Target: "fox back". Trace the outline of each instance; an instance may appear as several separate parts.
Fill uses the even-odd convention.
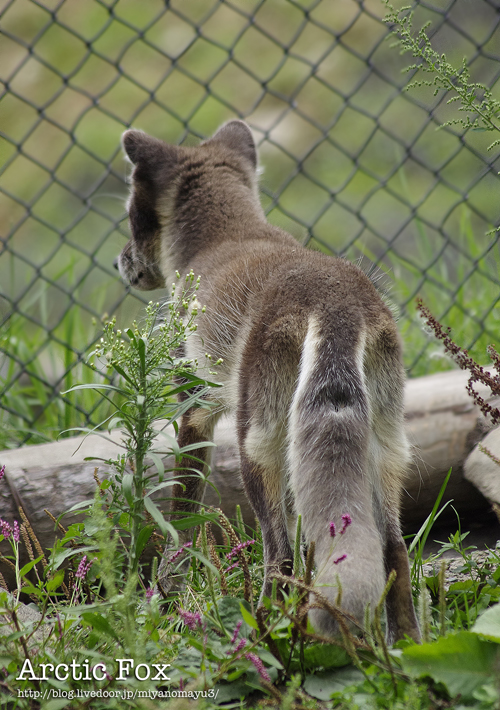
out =
[[[394,568],[398,575],[387,597],[388,635],[391,640],[407,635],[419,638],[412,602],[406,550],[399,527],[399,499],[409,451],[403,428],[404,375],[399,338],[392,315],[367,275],[348,261],[305,249],[285,232],[267,222],[259,200],[256,174],[257,154],[251,132],[244,122],[231,121],[197,147],[170,146],[139,131],[127,131],[123,138],[124,150],[133,164],[133,187],[128,206],[132,237],[117,261],[122,277],[136,288],[147,290],[169,285],[192,270],[201,277],[198,301],[207,307],[195,334],[186,341],[186,356],[203,363],[207,352],[213,362],[222,358],[216,377],[223,387],[212,392],[218,406],[187,412],[178,435],[182,445],[210,440],[216,420],[223,413],[235,411],[244,487],[261,525],[264,547],[265,579],[262,595],[270,595],[274,576],[291,575],[296,516],[300,513],[305,544],[315,543],[316,588],[332,605],[338,601],[352,622],[362,623],[367,605],[373,610],[383,592],[388,573]],[[204,493],[198,477],[191,477],[187,492],[179,488],[173,510],[177,513],[194,509]],[[311,610],[311,621],[319,631],[329,636],[339,633],[336,622],[324,604]],[[177,583],[165,562],[161,571],[164,588],[174,588]],[[200,448],[199,457],[208,464],[208,451]]]

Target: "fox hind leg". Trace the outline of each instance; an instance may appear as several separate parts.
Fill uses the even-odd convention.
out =
[[[288,519],[287,500],[283,450],[284,434],[278,431],[272,431],[254,422],[249,424],[240,424],[239,429],[241,472],[246,493],[258,518],[262,533],[264,552],[265,580],[260,597],[271,596],[274,576],[277,574],[290,575],[292,571],[293,555],[288,536]]]

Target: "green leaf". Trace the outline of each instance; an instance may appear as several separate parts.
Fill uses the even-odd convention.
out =
[[[235,597],[227,596],[223,596],[217,603],[218,615],[224,627],[231,636],[237,624],[242,620],[241,605],[244,605],[248,612],[250,608],[247,601],[241,601]],[[240,636],[249,637],[252,629],[245,623],[240,626]]]
[[[51,561],[51,567],[57,569],[66,559],[76,555],[79,555],[83,553],[92,552],[98,549],[96,545],[77,548],[70,548],[68,549],[64,548],[54,551]]]
[[[258,655],[261,660],[267,664],[265,665],[279,669],[279,670],[283,669],[283,665],[269,652],[261,648],[258,651]]]
[[[334,671],[329,670],[312,675],[307,675],[303,687],[306,692],[313,697],[320,700],[328,701],[333,693],[342,693],[349,685],[358,685],[364,680],[364,676],[358,669],[352,668],[348,668],[340,670]]]
[[[117,373],[121,375],[126,381],[134,387],[135,387],[135,383],[133,381],[127,374],[123,369],[122,367],[115,363],[113,363],[113,366]]]
[[[60,587],[64,579],[64,570],[58,570],[53,577],[48,580],[46,584],[46,591],[49,593],[55,590]]]
[[[206,441],[202,442],[201,442],[184,446],[180,449],[180,453],[183,454],[189,451],[200,449],[202,448],[215,447],[216,445],[214,442]]]
[[[42,705],[45,710],[63,710],[68,707],[68,699],[53,699]]]
[[[195,526],[199,525],[204,522],[217,522],[219,518],[217,513],[193,513],[189,515],[173,521],[172,522],[173,527],[177,530],[185,530]]]
[[[476,621],[472,628],[472,632],[479,634],[491,641],[494,641],[500,644],[500,603],[498,603],[485,611]]]
[[[174,479],[170,479],[167,481],[165,481],[152,488],[148,490],[148,495],[150,496],[156,493],[157,491],[162,490],[166,488],[172,487],[175,485],[182,485],[180,481]]]
[[[129,506],[132,507],[133,505],[133,489],[132,491],[133,483],[133,474],[124,474],[122,480],[122,492]]]
[[[312,669],[321,667],[325,668],[342,667],[350,664],[351,660],[347,652],[342,648],[338,646],[325,644],[315,644],[304,649],[304,663],[306,667]]]
[[[165,468],[161,457],[156,454],[156,453],[149,451],[147,455],[152,461],[154,464],[158,473],[160,482],[162,482],[165,474]]]
[[[144,373],[146,369],[146,338],[142,337],[136,340],[141,366],[142,372]]]
[[[21,588],[21,593],[26,594],[33,595],[39,598],[40,598],[45,595],[42,591],[29,582],[29,583]]]
[[[197,550],[193,548],[189,548],[187,551],[188,554],[198,559],[205,567],[209,568],[216,577],[220,577],[220,572],[202,553]]]
[[[254,629],[259,630],[257,622],[252,615],[249,610],[247,610],[245,606],[240,602],[240,609],[243,619],[250,627]]]
[[[137,346],[137,343],[135,335],[132,329],[130,328],[128,328],[125,332],[126,332],[126,334],[135,346]]]
[[[100,614],[96,612],[85,612],[87,613],[82,613],[81,618],[93,628],[97,631],[114,639],[118,641],[119,637],[111,626],[108,620]]]
[[[444,510],[452,501],[448,501],[438,513],[438,509],[445,492],[447,486],[452,472],[452,468],[450,468],[445,479],[444,480],[431,512],[424,522],[411,543],[408,549],[409,554],[414,550],[418,543],[420,543],[420,548],[423,549],[434,523]]]
[[[108,422],[108,431],[110,431],[115,428],[119,427],[123,422],[123,418],[118,416],[117,416],[113,418]]]
[[[144,505],[146,509],[151,515],[158,525],[162,533],[166,538],[169,534],[171,536],[176,547],[178,546],[178,534],[172,525],[166,521],[162,513],[151,499],[150,497],[144,497]]]
[[[247,696],[255,690],[245,681],[240,681],[221,684],[216,684],[215,689],[217,700],[217,704],[221,705],[234,700],[239,700]],[[242,669],[237,672],[237,676],[241,676],[245,669]]]
[[[21,568],[19,573],[20,577],[22,577],[26,575],[38,562],[42,560],[43,556],[43,555],[35,559],[30,561]]]
[[[494,669],[500,658],[500,647],[496,644],[484,641],[475,633],[463,631],[439,639],[433,643],[411,646],[405,649],[401,657],[404,670],[416,677],[427,676],[446,685],[451,695],[461,694],[465,698],[472,698],[473,691],[493,678]]]
[[[97,384],[86,384],[76,385],[60,394],[64,394],[62,395],[79,390],[89,389],[96,390],[110,390],[119,392],[123,394],[128,394],[123,389],[113,385],[103,384],[95,383]]]
[[[154,526],[148,525],[143,528],[140,532],[137,539],[136,550],[136,555],[140,556],[148,542],[154,530]]]

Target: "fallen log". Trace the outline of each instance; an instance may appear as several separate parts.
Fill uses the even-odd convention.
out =
[[[452,467],[452,474],[444,500],[452,499],[459,514],[481,515],[489,509],[489,503],[474,484],[463,477],[463,464],[469,453],[488,431],[487,423],[466,392],[467,372],[449,371],[408,381],[406,392],[407,431],[414,450],[414,462],[408,473],[403,501],[403,523],[406,532],[416,531],[431,510],[448,470]],[[92,498],[95,490],[94,472],[97,465],[101,479],[107,472],[107,467],[95,462],[84,462],[85,457],[91,456],[108,459],[120,453],[120,433],[115,431],[103,438],[97,435],[67,439],[57,442],[0,452],[0,465],[6,465],[6,480],[0,482],[0,517],[9,521],[19,517],[17,507],[22,506],[44,549],[53,545],[55,534],[53,521],[44,513],[46,508],[56,517],[77,503]],[[214,452],[211,479],[218,491],[218,495],[208,486],[204,503],[219,507],[230,517],[234,516],[236,504],[241,506],[244,519],[250,525],[254,524],[253,512],[245,496],[239,473],[239,461],[233,420],[225,420],[217,427],[215,440],[218,445]],[[62,520],[66,527],[79,517],[72,513]],[[10,552],[5,540],[0,546],[0,552],[5,555]],[[485,397],[488,391],[484,388],[481,392]]]

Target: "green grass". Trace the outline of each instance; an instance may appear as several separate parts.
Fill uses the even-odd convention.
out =
[[[419,237],[416,243],[416,252],[411,259],[405,259],[391,251],[387,256],[389,276],[393,281],[389,287],[389,297],[402,306],[404,315],[399,322],[405,357],[405,363],[413,377],[448,369],[454,366],[432,334],[426,330],[415,306],[416,297],[420,296],[433,314],[446,326],[451,328],[453,337],[461,346],[469,349],[472,356],[481,364],[487,364],[489,360],[486,350],[488,345],[500,342],[500,279],[500,254],[498,246],[498,234],[478,237],[471,225],[470,212],[463,206],[459,230],[453,243],[445,254],[437,254],[428,231],[419,220],[415,220]]]
[[[77,383],[87,384],[107,381],[104,374],[96,373],[86,364],[88,343],[96,339],[100,332],[99,325],[79,308],[75,306],[66,312],[48,341],[43,319],[38,327],[27,327],[25,318],[19,314],[14,314],[9,318],[0,338],[0,388],[2,405],[0,409],[0,448],[13,448],[24,443],[34,444],[54,440],[63,430],[87,424],[97,423],[106,417],[107,405],[104,400],[97,403],[88,391],[60,395]],[[44,313],[44,286],[40,285],[33,298]]]
[[[338,646],[317,641],[303,625],[296,629],[301,596],[293,585],[283,601],[266,600],[266,614],[258,613],[256,603],[263,581],[262,543],[259,531],[249,531],[237,519],[230,525],[232,542],[221,545],[212,543],[210,534],[194,535],[186,589],[169,607],[160,607],[158,597],[148,595],[148,574],[143,579],[132,627],[124,622],[124,604],[130,591],[120,574],[121,544],[112,534],[112,525],[100,509],[103,499],[87,521],[87,532],[97,525],[91,548],[83,526],[73,526],[58,547],[59,560],[67,547],[74,574],[84,552],[93,563],[85,579],[73,578],[72,586],[52,562],[45,574],[37,563],[39,582],[24,584],[37,597],[43,620],[35,627],[21,622],[17,633],[5,629],[0,641],[0,653],[4,667],[1,692],[3,703],[18,697],[15,707],[24,710],[34,707],[19,691],[53,691],[53,707],[82,708],[76,692],[107,691],[108,699],[94,698],[91,708],[151,707],[145,701],[132,700],[134,690],[159,694],[154,707],[214,709],[224,702],[235,709],[259,707],[364,710],[382,707],[388,710],[446,708],[492,710],[499,708],[500,690],[495,679],[495,665],[500,657],[500,551],[492,551],[486,561],[477,565],[457,532],[442,549],[454,548],[463,556],[464,568],[470,575],[470,581],[452,584],[446,592],[439,577],[422,578],[413,585],[425,642],[421,647],[407,641],[387,650],[375,627],[367,627],[362,637],[345,637]],[[113,679],[95,680],[34,681],[26,670],[21,680],[16,680],[28,657],[35,670],[42,663],[70,664],[73,660],[83,666],[86,658],[105,665]],[[144,662],[140,675],[168,663],[168,682],[148,680],[137,682],[132,671],[117,681],[117,658],[133,658],[136,665]],[[192,693],[204,691],[207,696],[183,705],[172,699],[181,690]],[[12,602],[2,592],[0,599],[7,618],[12,617]],[[236,542],[245,545],[237,557],[227,558]],[[103,583],[113,594],[122,593],[114,599],[103,590]],[[420,552],[412,563],[419,568],[422,561]],[[55,705],[56,698],[65,698],[65,704]],[[225,532],[229,522],[219,519]],[[425,532],[431,530],[433,515]],[[240,564],[230,569],[236,558]],[[210,698],[217,691],[217,702]],[[250,586],[244,581],[249,573]]]

